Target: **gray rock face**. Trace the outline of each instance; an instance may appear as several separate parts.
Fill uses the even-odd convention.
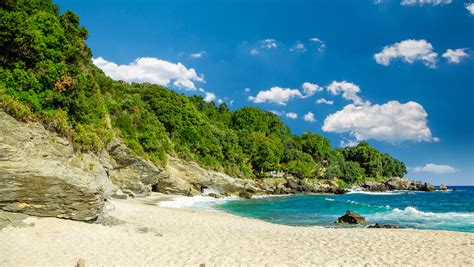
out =
[[[6,211],[20,212],[31,215],[56,217],[84,221],[96,220],[104,211],[105,202],[111,191],[111,185],[103,168],[97,157],[93,155],[76,155],[68,141],[46,130],[39,123],[22,123],[18,122],[7,114],[0,110],[0,209]]]

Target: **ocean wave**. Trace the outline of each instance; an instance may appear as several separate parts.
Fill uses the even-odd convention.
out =
[[[229,201],[238,199],[237,197],[215,198],[207,196],[196,196],[190,197],[185,196],[181,197],[176,197],[166,201],[158,202],[158,206],[162,207],[175,208],[188,208],[195,209],[216,210],[216,205]]]
[[[401,194],[412,193],[411,191],[398,191],[380,192],[363,191],[359,191],[355,190],[354,191],[350,191],[345,194],[359,194],[376,195],[397,195]]]
[[[358,205],[362,206],[378,208],[384,209],[388,209],[391,207],[388,205],[384,206],[374,205],[364,203],[360,203],[356,201],[350,200],[346,200],[346,202],[354,205]]]
[[[396,208],[387,212],[383,212],[367,215],[366,217],[370,222],[389,223],[393,223],[411,227],[437,229],[455,229],[459,227],[474,230],[474,212],[445,212],[441,213],[421,211],[414,207],[409,206],[403,209]]]
[[[335,201],[335,199],[331,198],[325,198],[326,201]]]

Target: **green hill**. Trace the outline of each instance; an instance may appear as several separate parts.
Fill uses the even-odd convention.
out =
[[[377,179],[396,176],[402,177],[407,173],[404,163],[378,151],[366,142],[361,142],[357,147],[337,149],[332,148],[328,139],[318,134],[308,133],[298,136],[291,134],[287,126],[274,114],[250,106],[232,112],[225,103],[218,106],[205,102],[201,96],[188,97],[158,85],[129,83],[112,80],[91,63],[92,52],[85,43],[88,35],[87,30],[79,25],[79,17],[70,10],[60,15],[58,6],[52,4],[51,0],[5,0],[0,3],[0,107],[19,120],[39,120],[50,130],[58,132],[73,141],[77,150],[100,152],[114,136],[121,137],[129,148],[137,155],[150,160],[160,166],[166,162],[166,155],[170,154],[196,161],[203,166],[235,176],[253,178],[264,176],[266,172],[280,170],[301,178],[337,178],[348,184],[363,181],[369,177]]]

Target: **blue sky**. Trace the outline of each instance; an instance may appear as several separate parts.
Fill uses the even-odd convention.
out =
[[[451,0],[414,0],[352,0],[274,1],[264,0],[242,1],[233,0],[217,1],[103,0],[85,0],[77,1],[57,0],[62,10],[71,9],[80,16],[81,22],[89,31],[88,43],[93,52],[94,62],[113,78],[130,81],[146,81],[165,85],[181,93],[202,95],[215,102],[226,101],[234,109],[250,105],[278,113],[296,135],[309,130],[329,137],[334,146],[353,144],[366,139],[377,148],[405,162],[409,168],[409,177],[439,184],[474,184],[474,14],[474,6],[469,1]]]

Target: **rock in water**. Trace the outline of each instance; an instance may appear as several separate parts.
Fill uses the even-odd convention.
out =
[[[438,187],[440,188],[438,189],[443,191],[447,190],[447,186],[443,184],[442,184]]]
[[[336,222],[338,224],[365,224],[366,222],[366,221],[364,217],[358,214],[351,211],[347,211],[346,214],[338,218]]]
[[[86,154],[76,155],[68,141],[48,131],[41,125],[37,123],[22,123],[17,121],[0,109],[0,210],[19,212],[31,215],[56,217],[84,221],[96,220],[103,212],[105,201],[111,191],[111,185],[103,168],[95,155]]]
[[[376,223],[375,225],[371,225],[366,228],[377,228],[394,229],[398,229],[399,227],[395,225],[387,224],[380,224]]]
[[[247,199],[251,199],[252,198],[252,194],[246,191],[242,191],[244,192],[239,193],[239,197]]]

